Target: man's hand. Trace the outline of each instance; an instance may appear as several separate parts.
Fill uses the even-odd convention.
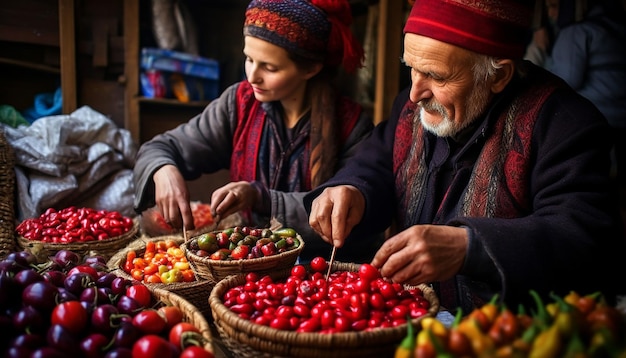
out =
[[[372,261],[372,265],[379,268],[383,277],[389,278],[395,282],[406,284],[418,284],[445,280],[454,276],[462,267],[467,250],[468,240],[466,229],[457,227],[437,225],[415,225],[386,240],[376,254]]]
[[[165,165],[159,169],[154,173],[153,178],[155,185],[155,201],[165,221],[173,227],[179,229],[184,226],[187,230],[191,230],[195,229],[192,210],[190,206],[188,189],[186,183],[179,170],[173,165]]]
[[[359,223],[364,213],[365,207],[365,199],[358,189],[352,186],[342,185],[344,186],[330,187],[325,189],[312,203],[309,221],[310,226],[320,235],[322,239],[337,247],[343,246],[345,239],[351,231],[355,225]]]

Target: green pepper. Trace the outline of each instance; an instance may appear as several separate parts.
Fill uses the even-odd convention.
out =
[[[565,351],[563,358],[587,358],[588,356],[585,345],[580,336],[578,332],[574,332],[576,333],[572,334],[566,346]]]
[[[542,329],[546,329],[550,326],[552,322],[552,318],[548,312],[539,294],[535,290],[530,290],[530,294],[534,301],[537,307],[537,312],[536,317]]]
[[[280,238],[275,244],[276,248],[279,249],[286,247],[287,243],[285,238]]]
[[[291,248],[298,248],[301,244],[300,239],[299,239],[295,237],[293,239],[293,246],[292,244]]]
[[[407,335],[403,339],[400,344],[396,349],[395,354],[395,358],[411,358],[414,356],[414,352],[416,344],[416,335],[414,332],[414,328],[410,318],[407,323]]]
[[[277,235],[281,237],[294,237],[296,236],[296,232],[295,229],[286,227],[282,227],[284,228],[280,228],[273,231],[273,234]]]
[[[538,322],[534,322],[523,332],[521,337],[514,340],[512,344],[511,344],[515,351],[523,352],[525,356],[530,352],[533,342],[537,336],[540,332],[540,328]]]
[[[616,342],[616,338],[610,328],[606,327],[601,327],[592,331],[592,335],[590,339],[589,348],[588,350],[591,357],[617,357],[620,351],[618,343]]]
[[[435,350],[436,358],[453,358],[455,357],[451,354],[445,351],[445,349],[442,343],[432,330],[428,330],[429,337],[432,343]]]

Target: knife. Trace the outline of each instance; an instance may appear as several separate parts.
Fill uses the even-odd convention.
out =
[[[328,270],[326,276],[326,280],[328,283],[328,281],[335,258],[336,251],[337,247],[333,246],[330,259],[328,266]]]

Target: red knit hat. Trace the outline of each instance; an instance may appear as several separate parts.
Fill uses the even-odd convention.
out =
[[[519,0],[416,0],[405,25],[404,32],[417,34],[451,44],[479,53],[495,57],[515,59],[522,58],[528,41],[532,12],[532,5]]]

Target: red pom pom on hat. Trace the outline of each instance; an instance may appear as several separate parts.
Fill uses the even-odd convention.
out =
[[[315,6],[321,9],[330,17],[334,17],[339,19],[343,21],[348,26],[352,24],[352,15],[350,6],[347,0],[311,0],[311,3]]]
[[[350,28],[353,19],[351,9],[347,0],[311,0],[311,3],[325,12],[331,25],[331,30],[327,46],[328,52],[327,64],[334,66],[342,64],[345,70],[350,73],[363,66],[364,56],[364,51],[361,45],[352,32]]]

